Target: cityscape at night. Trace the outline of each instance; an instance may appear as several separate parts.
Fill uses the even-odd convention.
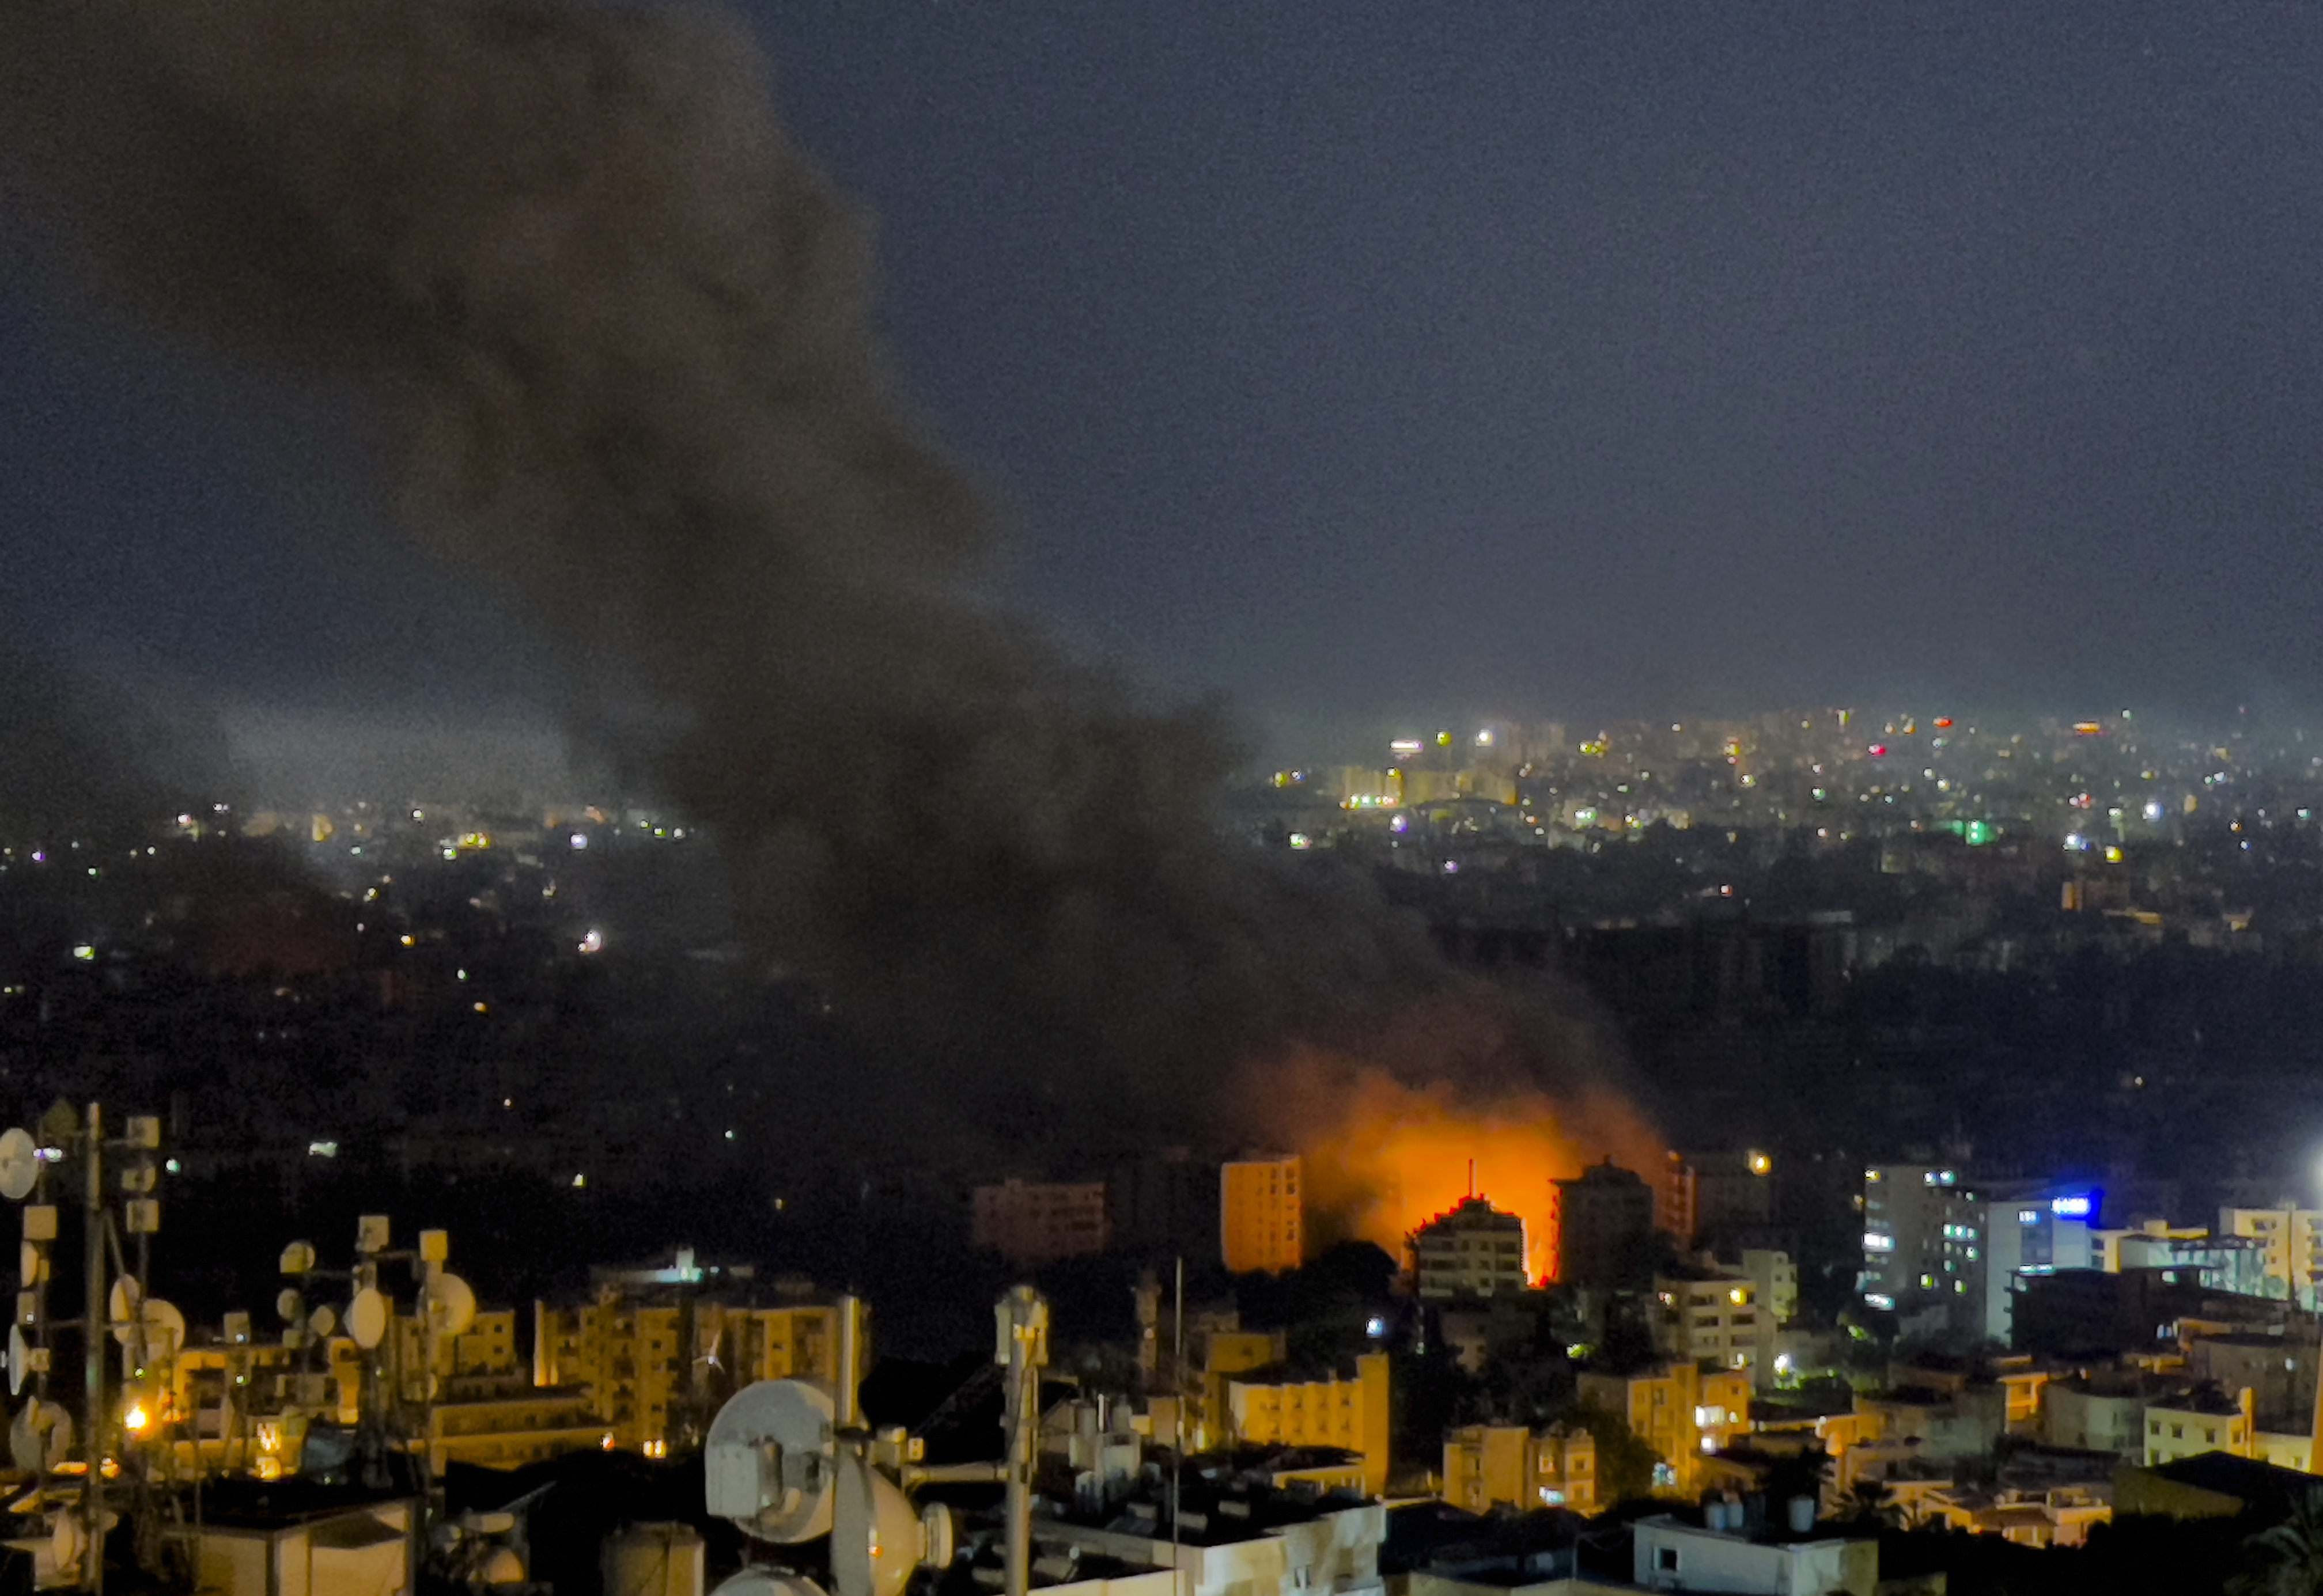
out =
[[[598,0],[14,0],[0,32],[0,1198],[18,1217],[0,1573],[7,1589],[310,1596],[1571,1596],[1606,1590],[1878,1596],[2323,1592],[2323,189],[2311,147],[2323,13],[2129,0],[1941,9],[1180,6],[1068,18],[957,5]]]

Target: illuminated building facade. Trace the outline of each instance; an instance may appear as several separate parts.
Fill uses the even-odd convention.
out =
[[[1632,1432],[1654,1449],[1671,1475],[1660,1483],[1683,1491],[1693,1490],[1702,1454],[1724,1448],[1749,1432],[1752,1385],[1748,1372],[1728,1370],[1705,1371],[1688,1360],[1627,1375],[1584,1371],[1577,1379],[1581,1401],[1625,1418]]]
[[[1649,1322],[1657,1350],[1664,1355],[1746,1372],[1756,1381],[1770,1378],[1774,1316],[1760,1310],[1758,1288],[1748,1275],[1722,1266],[1659,1273],[1654,1282],[1655,1303]]]
[[[977,1187],[972,1193],[971,1244],[996,1252],[1013,1266],[1032,1267],[1069,1257],[1091,1256],[1106,1252],[1109,1235],[1106,1185],[1102,1183],[1033,1183],[1012,1179],[1002,1184]]]
[[[1416,1294],[1424,1300],[1472,1299],[1520,1292],[1528,1289],[1526,1226],[1520,1216],[1498,1211],[1483,1197],[1469,1197],[1413,1233],[1411,1239]]]
[[[1351,1376],[1335,1372],[1319,1379],[1229,1379],[1226,1383],[1228,1439],[1237,1444],[1338,1447],[1363,1456],[1364,1492],[1374,1495],[1385,1489],[1390,1462],[1390,1358],[1385,1353],[1359,1353]]]
[[[1952,1168],[1898,1164],[1866,1169],[1863,1202],[1863,1264],[1857,1285],[1865,1305],[1961,1339],[1981,1339],[1987,1321],[1986,1268],[1988,1207],[1980,1195]]]
[[[1478,1514],[1501,1504],[1520,1509],[1558,1505],[1583,1513],[1593,1513],[1599,1505],[1595,1444],[1589,1433],[1576,1426],[1557,1425],[1537,1432],[1520,1426],[1465,1426],[1447,1433],[1444,1445],[1442,1500]]]
[[[1278,1272],[1298,1268],[1303,1260],[1303,1202],[1299,1154],[1253,1156],[1223,1164],[1220,1170],[1221,1250],[1225,1268],[1233,1272]]]
[[[723,1383],[737,1389],[758,1380],[800,1376],[838,1382],[843,1309],[833,1304],[736,1307],[708,1301],[637,1303],[612,1297],[591,1306],[564,1310],[536,1302],[533,1381],[539,1387],[574,1386],[581,1389],[613,1445],[660,1456],[690,1426],[705,1423],[726,1391],[707,1390],[704,1371],[716,1368]],[[868,1332],[858,1323],[858,1368],[868,1367]]]
[[[2310,1310],[2316,1307],[2318,1280],[2323,1279],[2323,1211],[2287,1206],[2266,1209],[2222,1207],[2216,1230],[2217,1237],[2246,1237],[2260,1244],[2263,1277],[2272,1285],[2264,1294],[2284,1297]]]

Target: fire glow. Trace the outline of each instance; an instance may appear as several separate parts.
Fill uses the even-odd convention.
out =
[[[1556,1277],[1554,1180],[1574,1177],[1605,1151],[1583,1136],[1611,1136],[1624,1162],[1641,1155],[1662,1156],[1627,1105],[1608,1100],[1566,1105],[1537,1089],[1518,1089],[1479,1097],[1440,1083],[1413,1087],[1378,1069],[1364,1069],[1336,1097],[1336,1111],[1300,1140],[1309,1205],[1354,1235],[1403,1258],[1409,1234],[1474,1193],[1526,1221],[1527,1271],[1536,1284]]]

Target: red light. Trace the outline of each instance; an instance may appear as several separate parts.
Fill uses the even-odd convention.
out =
[[[1887,750],[1886,744],[1874,744],[1869,746],[1868,751],[1869,756],[1873,757],[1881,757],[1887,756]]]
[[[1948,729],[1954,723],[1950,717],[1940,717],[1934,720],[1933,725],[1939,729]]]

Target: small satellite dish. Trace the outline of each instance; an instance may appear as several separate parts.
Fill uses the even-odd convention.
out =
[[[12,1396],[21,1393],[24,1378],[29,1367],[31,1350],[20,1325],[12,1325],[7,1337],[6,1358],[10,1392]]]
[[[473,1289],[460,1276],[440,1271],[423,1288],[422,1307],[437,1334],[457,1336],[473,1327],[478,1307]]]
[[[73,1435],[73,1423],[66,1408],[52,1401],[27,1402],[10,1426],[9,1442],[11,1459],[19,1469],[28,1472],[54,1468],[69,1455]]]
[[[338,1314],[328,1304],[315,1308],[308,1321],[308,1326],[317,1338],[326,1338],[333,1335],[339,1323]]]
[[[23,1289],[30,1289],[48,1276],[45,1255],[37,1242],[20,1242],[20,1283]]]
[[[287,1288],[278,1295],[276,1305],[278,1315],[285,1323],[296,1323],[304,1316],[305,1311],[303,1298],[296,1289]]]
[[[53,1566],[60,1571],[78,1568],[84,1536],[78,1511],[67,1511],[57,1514],[50,1538],[50,1552]]]
[[[356,1293],[347,1310],[346,1322],[348,1332],[358,1346],[367,1350],[377,1347],[385,1336],[391,1317],[387,1298],[374,1288],[367,1287]]]
[[[21,1200],[30,1193],[36,1182],[40,1166],[35,1142],[29,1133],[19,1127],[11,1127],[0,1133],[0,1195],[13,1201]]]
[[[284,1248],[280,1259],[280,1272],[288,1275],[302,1274],[309,1271],[316,1266],[317,1252],[311,1243],[302,1241],[293,1241]]]
[[[924,1547],[922,1522],[900,1488],[877,1472],[859,1451],[849,1450],[838,1461],[831,1556],[831,1574],[838,1596],[900,1596],[922,1559]]]
[[[134,1309],[142,1298],[142,1290],[133,1278],[124,1276],[114,1280],[106,1298],[107,1317],[117,1341],[125,1344]]]
[[[833,1523],[833,1481],[838,1459],[833,1432],[836,1406],[831,1390],[815,1380],[783,1380],[756,1382],[730,1398],[712,1420],[704,1445],[706,1509],[711,1514],[728,1518],[754,1538],[788,1544],[828,1535]]]

